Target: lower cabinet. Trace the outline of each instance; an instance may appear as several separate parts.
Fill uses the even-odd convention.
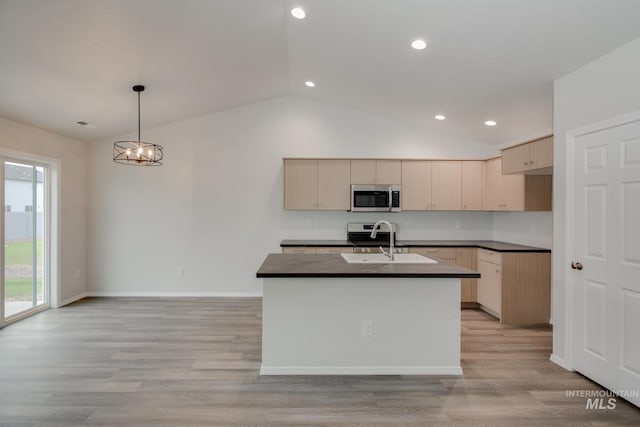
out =
[[[548,324],[550,319],[550,295],[551,253],[521,252],[510,252],[500,253],[483,249],[478,249],[478,271],[482,276],[478,280],[477,301],[485,311],[499,318],[502,323],[517,325],[525,325]]]
[[[472,270],[477,271],[477,248],[456,248],[456,258],[455,263],[461,266]],[[461,279],[461,303],[477,303],[477,279]]]
[[[477,283],[477,302],[484,308],[496,317],[500,318],[501,310],[501,291],[502,287],[501,272],[501,253],[480,249],[479,248],[478,253],[477,269],[481,276]]]
[[[353,253],[352,247],[315,247],[301,246],[299,247],[282,247],[282,253],[285,254],[334,254],[349,253]]]
[[[415,247],[409,249],[409,253],[416,253],[428,257],[435,257],[444,261],[450,262],[472,270],[476,270],[476,248],[460,248],[442,247],[438,248],[428,247]],[[477,300],[476,295],[477,291],[476,286],[477,279],[461,279],[461,303],[466,304],[470,303],[475,304]]]

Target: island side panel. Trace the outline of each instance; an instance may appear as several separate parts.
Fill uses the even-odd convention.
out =
[[[265,278],[263,292],[263,320],[262,375],[306,375],[325,374],[354,375],[389,374],[420,375],[461,375],[460,356],[460,278]],[[373,335],[366,335],[366,322],[373,322]]]

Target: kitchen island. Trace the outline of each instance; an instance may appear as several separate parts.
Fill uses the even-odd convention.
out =
[[[372,375],[376,374],[415,375],[461,375],[460,356],[460,278],[479,278],[479,273],[450,263],[440,262],[433,264],[369,264],[347,263],[342,256],[331,254],[269,254],[257,272],[257,278],[263,278],[263,316],[262,375]]]

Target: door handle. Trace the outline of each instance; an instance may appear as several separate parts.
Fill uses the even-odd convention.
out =
[[[575,261],[571,263],[571,268],[575,270],[581,270],[583,269],[583,265],[579,262],[575,262]]]

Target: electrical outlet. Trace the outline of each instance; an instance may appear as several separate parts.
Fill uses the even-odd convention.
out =
[[[534,224],[530,224],[530,234],[536,234],[536,225]]]
[[[362,332],[363,336],[373,336],[374,334],[374,322],[371,320],[364,320],[362,324]]]
[[[177,276],[180,277],[184,277],[184,267],[178,267],[177,272]]]
[[[454,227],[456,230],[460,230],[461,229],[461,225],[460,221],[456,221],[454,225]]]

